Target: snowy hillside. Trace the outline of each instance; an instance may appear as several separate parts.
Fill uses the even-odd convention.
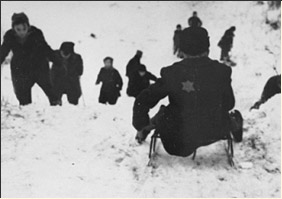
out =
[[[33,88],[33,105],[19,108],[12,87],[9,65],[5,65],[1,72],[1,133],[2,197],[250,197],[281,197],[281,95],[277,95],[261,106],[261,110],[249,112],[249,108],[260,96],[264,85],[269,77],[275,75],[274,66],[281,74],[281,31],[272,29],[265,21],[266,17],[274,21],[281,13],[275,10],[269,11],[267,4],[259,5],[254,2],[66,2],[13,2],[1,1],[1,32],[10,28],[11,13],[24,11],[30,18],[30,22],[43,30],[46,39],[53,48],[58,48],[63,41],[70,40],[76,42],[76,50],[84,58],[85,72],[82,78],[83,99],[80,100],[80,105],[76,107],[67,104],[66,99],[63,107],[49,107],[47,99],[37,86]],[[167,66],[178,60],[172,54],[172,36],[177,23],[187,26],[187,19],[195,9],[209,32],[211,41],[210,57],[218,60],[220,53],[217,43],[227,28],[236,25],[236,30],[232,55],[237,64],[233,69],[232,82],[236,98],[236,108],[241,111],[245,119],[243,143],[235,144],[235,160],[236,168],[231,168],[228,164],[224,149],[226,142],[220,142],[199,149],[196,159],[169,156],[158,142],[159,155],[155,168],[147,167],[149,146],[149,140],[143,145],[136,144],[134,138],[136,132],[131,124],[133,99],[126,96],[124,87],[117,106],[105,106],[98,104],[99,86],[94,85],[104,57],[111,56],[115,58],[114,65],[122,75],[126,88],[125,67],[128,61],[135,53],[137,49],[144,51],[143,62],[151,72],[158,75],[161,67]],[[96,39],[90,37],[91,32],[96,35]],[[159,105],[151,112],[152,116]],[[160,104],[167,104],[164,99]]]

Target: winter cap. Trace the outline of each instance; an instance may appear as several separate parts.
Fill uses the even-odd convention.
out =
[[[113,58],[111,57],[107,57],[105,58],[104,58],[103,62],[104,60],[104,62],[108,60],[111,60],[109,61],[113,62]]]
[[[142,56],[141,55],[144,53],[140,50],[137,50],[136,55]]]
[[[73,53],[74,51],[74,45],[76,45],[72,42],[63,42],[61,45],[60,50],[64,52],[64,54],[68,55],[69,54]]]
[[[142,72],[146,72],[147,70],[146,71],[146,66],[142,64],[141,64],[138,69],[138,71]]]
[[[196,56],[208,51],[210,45],[209,38],[207,30],[201,27],[190,27],[185,29],[181,32],[180,39],[180,50],[189,55]]]
[[[231,31],[235,31],[236,29],[235,25],[234,27],[233,25],[230,29]]]
[[[29,21],[29,20],[26,14],[22,12],[23,13],[14,13],[12,16],[12,27],[14,27],[16,25],[21,24],[25,24],[25,23],[29,26],[30,26]]]

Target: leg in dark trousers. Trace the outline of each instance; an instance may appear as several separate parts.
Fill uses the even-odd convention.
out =
[[[79,99],[78,97],[75,97],[70,94],[67,94],[67,98],[69,103],[74,105],[78,105]]]
[[[82,94],[80,84],[79,82],[73,82],[75,83],[70,83],[66,85],[66,90],[67,98],[69,103],[74,105],[78,105],[79,101],[79,97],[80,98]]]
[[[108,102],[110,105],[115,105],[117,103],[118,97],[119,96],[113,95],[109,97]]]
[[[226,61],[230,60],[229,55],[229,51],[225,49],[222,49],[221,53],[221,57],[220,60],[222,61]]]
[[[45,73],[43,72],[39,72],[36,74],[33,75],[36,76],[36,82],[44,92],[48,98],[49,100],[50,105],[59,105],[59,97],[56,95],[52,85],[50,76],[49,72]]]
[[[230,113],[229,113],[231,132],[233,136],[235,142],[241,142],[243,138],[243,119],[242,114],[237,110],[235,110]]]
[[[141,143],[145,140],[152,130],[156,128],[156,127],[159,123],[161,119],[164,115],[165,107],[166,106],[162,105],[156,115],[150,119],[150,124],[143,129],[143,130],[138,132],[136,136],[136,140],[140,143]]]
[[[99,99],[99,103],[104,104],[106,104],[108,100],[107,93],[101,90],[100,93]]]
[[[14,90],[15,93],[20,105],[27,105],[32,103],[32,101],[31,90],[35,82],[32,78],[32,77],[26,74],[16,74],[12,73],[12,79]]]

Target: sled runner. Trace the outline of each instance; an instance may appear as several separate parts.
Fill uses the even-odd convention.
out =
[[[160,135],[155,131],[153,135],[151,137],[149,153],[149,159],[148,166],[152,166],[153,164],[153,162],[156,156],[156,147],[157,139],[160,138]],[[233,159],[234,155],[233,140],[232,135],[231,137],[231,132],[230,132],[227,138],[227,148],[225,148],[228,160],[228,162],[232,168],[233,167],[235,166]],[[193,161],[196,157],[196,154],[197,150],[195,150],[192,157]]]

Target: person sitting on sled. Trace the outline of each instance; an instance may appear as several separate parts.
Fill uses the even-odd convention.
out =
[[[231,84],[231,68],[217,61],[212,60],[208,57],[210,44],[207,30],[200,27],[191,27],[183,30],[181,36],[180,49],[184,55],[184,59],[170,66],[161,69],[161,76],[155,84],[146,89],[136,98],[133,109],[133,125],[137,131],[136,140],[140,143],[144,142],[150,131],[154,129],[159,134],[165,150],[171,155],[181,156],[185,157],[190,155],[199,147],[211,144],[227,137],[231,130],[235,141],[239,142],[242,141],[242,127],[239,122],[236,126],[236,121],[243,121],[239,110],[229,114],[229,111],[233,109],[235,102],[233,91]],[[169,97],[169,106],[162,105],[158,113],[150,120],[148,113],[150,109],[157,105],[159,101],[165,97]]]

